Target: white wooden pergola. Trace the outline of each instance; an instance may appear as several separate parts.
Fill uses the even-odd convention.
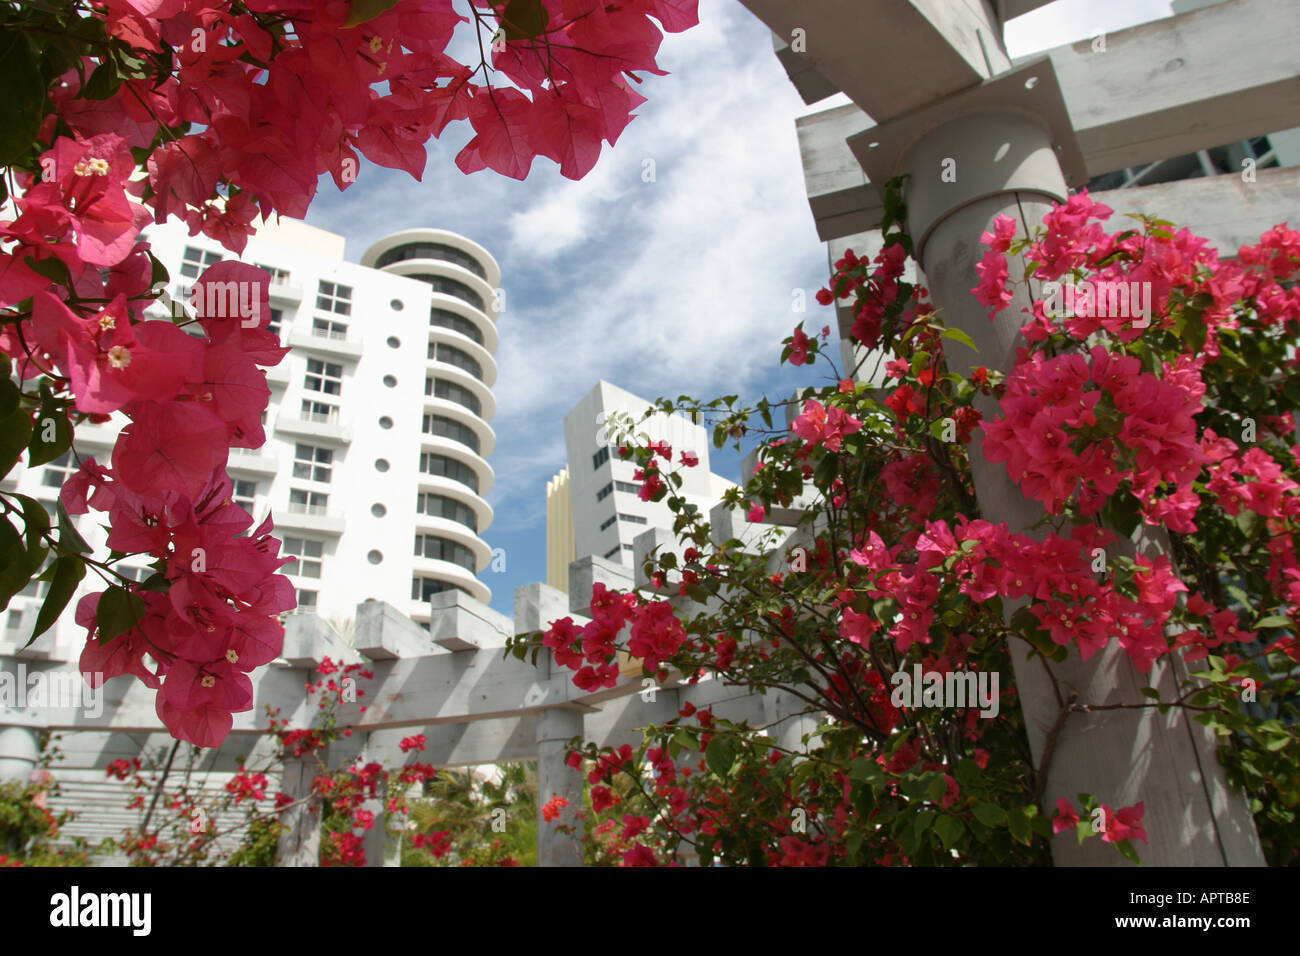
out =
[[[822,239],[857,243],[880,223],[879,182],[909,172],[909,223],[927,285],[949,324],[967,332],[981,349],[973,363],[1009,369],[1025,297],[1018,297],[994,324],[966,291],[975,284],[980,235],[1001,212],[1031,223],[1091,175],[1300,124],[1300,6],[1285,0],[1238,0],[1107,36],[1104,53],[1078,43],[1020,65],[1010,62],[1001,38],[1004,19],[1043,5],[1038,0],[741,0],[783,41],[777,52],[810,102],[841,89],[855,103],[806,117],[797,124],[811,211]],[[422,732],[429,743],[419,759],[444,767],[536,758],[539,794],[566,797],[565,823],[582,804],[583,777],[563,764],[565,744],[574,736],[612,745],[639,742],[641,726],[671,718],[686,700],[772,731],[794,746],[814,723],[782,695],[752,696],[714,681],[685,686],[671,679],[649,699],[639,674],[626,674],[615,688],[584,694],[541,656],[536,667],[502,656],[505,639],[586,609],[595,581],[623,589],[633,585],[627,569],[592,556],[573,563],[568,595],[540,583],[517,589],[513,620],[455,591],[435,597],[427,632],[383,603],[359,605],[353,645],[343,644],[323,621],[301,614],[288,621],[283,658],[257,675],[254,711],[239,715],[227,743],[205,755],[206,769],[230,772],[242,755],[269,754],[262,705],[272,703],[296,726],[307,726],[313,714],[303,688],[323,659],[371,661],[376,676],[361,702],[341,705],[338,723],[358,729],[351,740],[330,750],[336,766],[359,751],[388,766],[403,763],[399,739]],[[1153,711],[1112,711],[1069,717],[1057,739],[1045,800],[1089,791],[1115,806],[1145,801],[1150,846],[1138,846],[1144,862],[1160,865],[1257,865],[1263,858],[1250,816],[1223,779],[1210,733],[1175,709],[1162,718]],[[64,732],[62,773],[86,775],[169,740],[154,714],[153,693],[123,677],[106,684],[105,714],[93,720],[77,709],[28,711],[0,707],[0,779],[25,777],[37,758],[37,733],[44,728]],[[1208,236],[1227,254],[1280,220],[1300,221],[1300,170],[1292,168],[1168,184],[1100,198],[1120,211],[1157,212]],[[1117,649],[1056,669],[1086,699],[1098,703],[1140,702],[1142,681]],[[1039,517],[1001,470],[981,462],[974,447],[976,487],[984,516],[1022,532]],[[1016,660],[1016,676],[1036,762],[1060,713],[1052,688],[1034,661]],[[280,852],[286,865],[315,865],[319,824],[307,802],[294,810]],[[1058,865],[1115,865],[1119,858],[1109,847],[1060,839],[1052,846]],[[574,865],[582,861],[577,846],[539,820],[539,864]],[[290,761],[280,785],[290,795],[306,796],[311,772]],[[710,515],[718,541],[740,536],[730,513],[716,508]],[[665,532],[652,529],[636,539],[637,561],[654,545],[676,549]],[[74,671],[77,664],[28,654],[28,670]],[[383,826],[375,826],[366,855],[377,866]],[[1157,684],[1170,697],[1176,674],[1165,666]],[[941,179],[940,160],[956,160],[956,182]],[[1133,543],[1134,548],[1159,549],[1158,536]]]
[[[348,765],[357,755],[393,768],[417,758],[441,768],[536,759],[539,806],[553,793],[569,800],[560,822],[578,825],[573,815],[582,807],[584,777],[566,765],[566,746],[574,736],[605,745],[640,744],[642,727],[671,720],[688,700],[723,717],[769,728],[791,747],[810,728],[807,717],[791,718],[800,705],[779,694],[756,696],[713,680],[684,686],[676,673],[661,685],[648,688],[638,666],[627,666],[616,687],[587,694],[573,685],[569,670],[551,669],[547,654],[536,665],[503,655],[508,636],[545,628],[567,614],[581,625],[596,582],[625,591],[635,584],[628,567],[590,556],[570,565],[570,594],[538,582],[516,589],[513,620],[457,590],[433,596],[429,631],[383,602],[358,604],[353,641],[345,644],[327,623],[314,615],[296,614],[288,617],[282,658],[254,674],[254,710],[235,715],[233,730],[220,747],[204,751],[196,771],[222,774],[273,759],[276,741],[266,733],[265,705],[277,706],[292,727],[309,727],[317,707],[304,688],[327,657],[338,663],[364,662],[375,678],[356,682],[363,695],[336,705],[337,726],[354,728],[353,736],[330,743],[326,760],[333,769]],[[37,734],[45,729],[62,735],[54,777],[74,795],[60,804],[90,816],[76,831],[90,837],[116,836],[136,818],[126,812],[127,790],[103,786],[111,762],[165,749],[173,742],[155,714],[154,693],[132,678],[116,678],[105,683],[101,715],[92,718],[85,707],[0,708],[0,779],[26,779],[37,760]],[[316,865],[319,853],[319,804],[306,800],[281,815],[290,828],[280,842],[280,865]],[[539,865],[581,865],[581,847],[538,818]],[[308,797],[315,762],[289,759],[277,786],[296,800]],[[27,672],[79,678],[77,662],[28,657],[0,659],[0,668],[13,670],[21,660]],[[367,865],[382,865],[385,855],[382,799],[367,803],[378,823],[366,836]],[[636,540],[639,556],[657,546],[677,548],[665,531],[651,528]],[[719,506],[713,515],[721,540],[733,536],[732,514]],[[402,738],[424,733],[427,749],[409,757],[398,746]]]

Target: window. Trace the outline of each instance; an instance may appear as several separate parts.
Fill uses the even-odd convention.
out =
[[[603,446],[598,452],[593,455],[593,468],[598,468],[603,464],[609,460],[609,450],[608,446]]]
[[[283,540],[282,556],[295,558],[284,565],[281,573],[289,575],[319,579],[321,577],[323,548],[323,541],[286,535]]]
[[[304,382],[304,389],[334,395],[339,395],[341,391],[342,371],[341,364],[326,362],[316,359],[307,359],[307,372]]]
[[[626,543],[621,544],[622,550],[633,553],[635,549],[633,545]]]
[[[447,328],[465,335],[472,339],[480,345],[485,344],[483,334],[476,323],[456,313],[436,307],[431,309],[430,322],[431,326]]]
[[[196,278],[208,267],[221,261],[224,256],[220,253],[207,251],[194,247],[187,246],[184,250],[181,268],[181,275],[192,279]],[[188,288],[186,288],[186,299],[188,299]]]
[[[459,543],[441,538],[434,535],[416,533],[414,555],[432,559],[446,560],[463,567],[471,572],[475,572],[475,563],[473,553],[469,548]]]
[[[295,453],[292,477],[322,482],[329,482],[331,478],[333,451],[329,449],[316,447],[298,442],[295,447]]]
[[[596,494],[597,500],[600,501],[612,493],[614,489],[614,484],[611,482],[599,490]]]
[[[619,554],[620,550],[621,550],[619,546],[616,546],[609,551],[605,553],[604,557],[607,559],[611,558]]]
[[[451,590],[458,590],[468,595],[465,589],[447,582],[428,578],[414,577],[412,584],[412,600],[426,602],[435,594]]]
[[[71,451],[67,451],[45,465],[41,481],[43,486],[60,488],[66,479],[79,469],[72,457]]]
[[[304,400],[301,409],[301,420],[320,423],[329,423],[336,424],[338,420],[338,407],[326,403]]]
[[[618,517],[619,516],[615,515],[608,519],[600,525],[599,531],[604,531],[612,525],[617,521]]]
[[[428,358],[454,366],[468,372],[476,378],[482,379],[482,370],[480,364],[465,352],[452,346],[441,343],[429,343],[428,350]]]
[[[423,416],[422,427],[423,434],[448,438],[466,445],[477,453],[479,449],[479,438],[472,428],[464,424],[442,416],[427,413]]]
[[[471,254],[457,248],[439,243],[418,242],[400,245],[383,253],[376,262],[375,268],[380,269],[395,262],[417,259],[429,259],[450,262],[466,269],[481,278],[486,279],[486,270]]]
[[[647,523],[647,519],[640,516],[629,514],[621,513],[617,517],[621,520],[631,524],[646,525]]]
[[[412,274],[407,277],[425,282],[436,292],[448,295],[459,299],[473,306],[480,311],[486,311],[485,303],[482,297],[470,287],[464,283],[454,279],[428,274]]]
[[[322,515],[326,513],[328,498],[327,494],[291,488],[289,509],[291,513],[315,515]]]
[[[352,292],[352,288],[347,286],[325,281],[320,281],[316,304],[317,310],[343,315],[350,315]]]
[[[317,600],[318,592],[309,590],[297,589],[296,593],[298,609],[313,608],[317,607]]]
[[[282,309],[271,308],[271,319],[267,326],[268,330],[274,334],[279,335],[282,323],[283,313]]]
[[[615,485],[618,491],[628,493],[639,494],[640,488],[637,484],[620,480],[616,480]]]
[[[464,484],[477,493],[478,489],[478,477],[472,468],[462,462],[444,456],[431,453],[420,453],[419,470],[422,474],[440,477],[445,477]]]
[[[462,405],[476,414],[480,414],[481,408],[479,400],[475,394],[463,386],[446,380],[427,377],[425,395],[430,395]]]
[[[234,480],[233,487],[232,502],[251,513],[254,506],[254,500],[257,493],[257,482],[245,480]]]
[[[267,272],[271,278],[271,283],[277,285],[283,285],[288,284],[290,276],[289,271],[258,263],[254,263],[255,267]]]
[[[421,492],[417,496],[417,513],[437,517],[443,517],[467,526],[472,530],[477,531],[477,516],[473,509],[462,502],[437,494]]]
[[[347,325],[336,321],[318,318],[313,318],[312,334],[317,337],[339,340],[345,340],[347,336]]]

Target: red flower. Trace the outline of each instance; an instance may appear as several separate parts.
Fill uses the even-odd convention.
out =
[[[810,340],[799,326],[793,333],[789,360],[792,365],[799,366],[806,364]]]
[[[419,734],[408,737],[402,738],[399,744],[399,748],[404,754],[414,750],[422,751],[426,749],[426,738],[424,734]]]
[[[644,845],[636,844],[622,855],[620,866],[627,867],[654,867],[658,864],[652,851]]]
[[[1056,802],[1057,812],[1052,819],[1054,834],[1073,828],[1078,824],[1078,817],[1068,800],[1059,797]]]
[[[551,799],[542,806],[541,811],[544,820],[548,822],[552,822],[561,816],[561,810],[569,805],[567,799],[557,796],[553,794]]]

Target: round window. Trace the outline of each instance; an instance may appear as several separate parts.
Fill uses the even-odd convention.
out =
[[[381,552],[377,550],[369,550],[367,557],[370,564],[377,565],[383,561],[383,556]]]
[[[375,468],[380,472],[387,472],[390,466],[388,461],[384,459],[377,459],[375,462]]]
[[[379,419],[380,427],[387,430],[393,428],[393,421],[390,417],[384,416]]]
[[[380,503],[376,503],[372,505],[371,512],[374,517],[382,517],[386,515],[386,507]]]
[[[400,347],[400,341],[397,337],[391,336],[387,340],[387,345],[391,348],[396,349]]]
[[[391,375],[385,375],[382,380],[384,385],[389,388],[394,388],[397,384],[397,378]]]

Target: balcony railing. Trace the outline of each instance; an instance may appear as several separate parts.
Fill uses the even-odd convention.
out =
[[[326,413],[315,411],[304,411],[300,413],[299,418],[304,421],[322,424],[339,424],[339,414],[337,408],[335,408]]]
[[[289,513],[321,516],[327,515],[327,506],[324,505],[290,501],[288,508]]]

